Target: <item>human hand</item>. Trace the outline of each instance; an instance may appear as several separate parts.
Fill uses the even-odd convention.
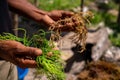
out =
[[[21,15],[25,17],[33,20],[41,24],[43,24],[48,27],[48,28],[52,26],[52,24],[53,24],[57,21],[66,17],[71,17],[73,14],[73,12],[66,11],[62,10],[54,10],[50,12],[44,11],[37,8],[30,3],[26,0],[7,0],[8,3],[10,7],[10,11],[11,9],[12,11]],[[71,28],[70,26],[75,24],[74,23],[71,23],[67,24],[63,25],[65,26],[61,25],[56,26],[56,28],[64,28],[62,29],[67,30]],[[65,28],[67,29],[64,29]]]
[[[59,10],[54,10],[50,12],[48,12],[48,16],[54,20],[57,21],[61,19],[63,19],[67,17],[71,17],[74,13],[69,11]]]
[[[42,51],[39,49],[31,47],[27,47],[20,43],[15,41],[9,40],[3,40],[1,41],[0,42],[0,57],[6,60],[7,61],[9,61],[22,68],[29,68],[27,67],[32,68],[37,67],[37,64],[35,60],[34,60],[37,56],[41,55]]]
[[[51,25],[52,29],[54,27],[53,31],[54,30],[56,30],[57,29],[63,31],[74,31],[75,27],[79,24],[78,20],[73,17],[74,15],[74,13],[69,11],[59,10],[54,10],[50,12],[49,11],[48,16],[54,20],[55,22],[54,21]]]
[[[57,21],[63,19],[72,17],[74,14],[73,12],[61,10],[52,10],[54,11],[42,13],[41,19],[40,22],[41,23],[42,23],[47,26],[50,27],[51,27],[55,24],[56,24]],[[76,24],[75,20],[72,20],[75,22],[71,23],[68,23],[63,25],[59,24],[56,26],[55,25],[55,29],[58,29],[59,28],[64,31],[68,31],[73,30],[73,27],[70,26],[75,26]],[[36,11],[36,12],[41,14],[39,11]]]

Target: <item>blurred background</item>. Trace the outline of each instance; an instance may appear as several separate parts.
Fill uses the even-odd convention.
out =
[[[86,43],[86,50],[82,53],[78,53],[78,49],[79,49],[76,44],[73,43],[68,37],[74,34],[70,32],[64,33],[63,39],[61,39],[64,44],[61,47],[58,40],[57,44],[58,46],[62,52],[62,54],[61,58],[66,61],[65,71],[67,78],[66,80],[120,80],[120,75],[119,77],[120,71],[120,24],[120,0],[29,0],[30,2],[40,9],[48,11],[59,9],[60,10],[65,10],[72,11],[76,13],[81,11],[86,12],[86,11],[90,11],[94,14],[94,18],[89,22],[91,22],[90,24],[86,26],[88,30],[87,38]],[[36,31],[41,27],[43,27],[43,26],[30,20],[20,16],[14,13],[12,13],[13,18],[14,28],[23,27],[21,28],[26,28],[27,31],[29,36]],[[29,69],[29,71],[27,75],[25,76],[25,80],[47,80],[44,75],[43,77],[35,75],[36,70],[34,69]],[[16,35],[22,34],[17,31],[15,31]]]

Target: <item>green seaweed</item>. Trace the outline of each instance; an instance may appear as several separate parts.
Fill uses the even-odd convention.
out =
[[[63,68],[63,62],[60,57],[60,52],[61,51],[52,49],[55,47],[53,43],[53,41],[47,40],[45,36],[46,36],[48,32],[46,32],[43,30],[39,30],[38,33],[34,34],[33,35],[32,37],[28,38],[26,35],[26,30],[22,29],[17,29],[20,30],[24,31],[24,35],[21,39],[21,37],[18,37],[10,33],[4,33],[0,35],[0,40],[14,40],[20,42],[26,46],[30,46],[34,47],[39,48],[42,50],[42,55],[41,55],[37,57],[36,57],[35,61],[36,60],[38,66],[37,68],[38,74],[36,75],[46,75],[48,79],[49,80],[65,80],[65,74],[63,70],[64,66]],[[49,55],[50,53],[51,51],[51,55]]]

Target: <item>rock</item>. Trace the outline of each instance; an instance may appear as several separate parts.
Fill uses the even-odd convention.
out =
[[[67,75],[67,76],[66,80],[77,80],[77,79],[76,75],[74,75],[69,73],[65,75]]]
[[[78,52],[80,49],[81,48],[76,46],[78,45],[74,43],[74,42],[69,38],[75,34],[72,32],[70,32],[66,34],[58,41],[58,46],[62,53],[61,56],[62,59],[66,61],[65,70],[66,73],[74,74],[78,73],[83,69],[85,65],[85,60],[84,62],[85,58],[84,60],[85,55],[83,52],[83,54]]]
[[[108,49],[104,55],[105,60],[108,61],[112,62],[114,58],[114,57],[113,53],[109,50]]]
[[[86,47],[86,51],[83,53],[78,53],[79,49],[78,51],[79,47],[78,49],[77,44],[73,43],[71,39],[70,38],[70,37],[75,34],[72,32],[70,32],[64,35],[58,42],[58,45],[60,46],[58,46],[62,52],[62,59],[66,61],[66,64],[65,71],[70,73],[73,74],[79,73],[85,66],[86,62],[91,60],[96,61],[100,59],[104,53],[108,48],[110,44],[108,37],[108,33],[106,28],[102,27],[103,28],[98,28],[94,30],[93,29],[89,29],[88,32],[88,34],[86,42],[87,43]],[[94,46],[89,46],[87,47],[88,44],[92,44]],[[92,50],[89,50],[90,49]]]
[[[119,12],[117,11],[119,10],[111,9],[107,12],[115,16],[117,16]]]
[[[108,27],[106,27],[107,31],[109,35],[113,34],[114,31]]]
[[[94,44],[94,46],[92,48],[92,55],[91,56],[94,61],[96,61],[100,59],[103,54],[105,50],[107,50],[110,45],[110,43],[108,37],[108,33],[106,28],[101,28],[99,29],[88,33],[88,37],[86,42],[89,43]]]
[[[85,63],[85,61],[80,61],[82,62],[74,62],[70,72],[68,72],[74,74],[78,74],[84,69]]]
[[[62,53],[61,57],[63,60],[67,60],[71,57],[72,57],[74,53],[71,49],[73,49],[71,48],[76,46],[76,44],[72,42],[73,41],[69,38],[75,34],[72,32],[69,33],[66,34],[65,32],[66,35],[61,38],[57,43],[58,43],[58,46]]]
[[[103,56],[103,57],[106,61],[115,62],[119,62],[120,60],[120,48],[118,47],[113,46],[111,47],[107,50]]]
[[[79,7],[75,7],[77,8],[73,8],[72,11],[74,12],[78,12],[82,9]],[[89,8],[87,6],[83,6],[83,12],[89,11]]]
[[[25,77],[24,80],[48,80],[46,76],[44,75],[37,75],[36,71],[37,73],[37,69],[33,68],[29,68],[29,72],[28,73]]]

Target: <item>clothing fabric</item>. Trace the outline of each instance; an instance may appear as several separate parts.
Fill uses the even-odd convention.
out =
[[[8,32],[13,33],[12,28],[12,26],[9,13],[7,1],[5,0],[0,0],[0,34],[2,34],[4,32]],[[18,80],[17,75],[17,70],[15,65],[11,63],[4,60],[0,59],[0,80]]]
[[[17,73],[17,69],[15,65],[9,62],[3,61],[5,60],[1,60],[0,63],[0,80],[18,80]]]
[[[12,23],[10,18],[9,11],[8,7],[7,0],[0,0],[0,34],[5,33],[3,32],[8,32],[13,33],[12,28]],[[2,60],[1,57],[0,60]]]
[[[13,33],[12,28],[12,24],[10,18],[8,7],[7,1],[5,0],[0,0],[0,34],[2,34],[4,32],[8,32]]]

